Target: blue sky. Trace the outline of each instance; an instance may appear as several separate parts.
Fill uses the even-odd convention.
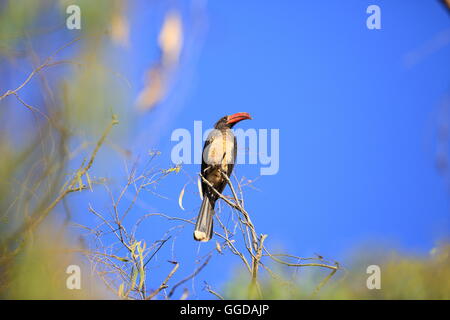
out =
[[[382,246],[387,243],[401,249],[425,254],[440,240],[450,235],[449,196],[445,180],[436,170],[437,131],[439,121],[449,122],[448,116],[442,113],[441,106],[450,89],[450,30],[449,15],[437,1],[337,1],[206,1],[204,21],[191,14],[191,3],[200,4],[204,1],[181,1],[172,3],[181,10],[189,49],[183,52],[182,65],[168,98],[151,113],[136,113],[131,106],[142,85],[146,72],[158,55],[155,43],[167,4],[147,6],[148,0],[133,1],[128,13],[131,24],[130,48],[115,51],[112,59],[121,62],[114,65],[131,83],[130,108],[126,115],[137,123],[125,133],[121,132],[115,142],[143,157],[152,149],[163,152],[154,163],[154,167],[167,168],[171,166],[170,153],[175,143],[170,140],[171,133],[178,128],[192,129],[195,120],[202,120],[205,129],[224,115],[242,111],[249,112],[255,119],[239,123],[238,128],[280,129],[280,167],[277,175],[260,177],[253,185],[258,189],[245,189],[246,206],[258,231],[269,235],[266,245],[307,258],[317,253],[345,264],[347,253],[367,242]],[[147,213],[158,212],[189,219],[197,215],[200,204],[195,183],[188,184],[184,198],[185,212],[177,205],[180,190],[200,171],[200,165],[185,165],[182,172],[164,179],[156,190],[163,198],[147,191],[130,215],[130,223]],[[149,268],[163,278],[171,268],[167,258],[183,262],[174,280],[180,280],[199,265],[194,261],[215,247],[214,241],[201,245],[192,239],[193,226],[188,225],[160,251]],[[192,297],[213,298],[202,290],[204,279],[217,290],[235,273],[240,261],[229,253],[214,256],[210,264],[189,286],[196,289]],[[117,184],[114,193],[125,180],[124,163],[102,152],[93,168],[95,175],[108,177]],[[96,222],[86,213],[88,200],[97,210],[108,211],[109,197],[96,193],[72,195],[81,210],[75,220],[91,225]],[[142,223],[138,236],[149,243],[161,239],[171,223],[155,218]],[[368,30],[366,8],[373,3],[381,7],[381,30]],[[240,165],[235,168],[236,176],[254,179],[259,175],[261,165]],[[228,220],[230,210],[226,209],[221,213],[222,220]],[[151,285],[159,285],[159,277],[150,278]]]
[[[280,129],[280,171],[275,176],[263,176],[254,183],[258,190],[247,189],[246,205],[259,232],[269,234],[268,245],[304,256],[311,256],[315,253],[337,260],[344,259],[346,253],[365,242],[388,243],[405,250],[426,253],[441,239],[447,236],[450,225],[448,195],[444,179],[436,170],[436,135],[440,106],[449,89],[450,52],[448,15],[437,1],[355,1],[245,1],[238,4],[227,1],[211,1],[206,5],[207,29],[200,41],[194,40],[194,53],[167,101],[151,114],[142,116],[131,135],[135,152],[144,154],[146,150],[157,149],[163,151],[158,163],[164,167],[170,166],[170,152],[175,143],[170,141],[170,133],[177,128],[193,129],[193,120],[202,120],[205,126],[211,126],[223,115],[241,111],[249,112],[255,120],[239,123],[240,128]],[[130,61],[125,67],[137,93],[144,73],[156,51],[149,46],[149,38],[155,37],[158,26],[143,28],[156,14],[145,10],[141,0],[130,10],[133,32],[131,49],[124,58]],[[154,211],[189,218],[196,215],[200,204],[195,184],[189,184],[184,200],[185,212],[177,204],[178,194],[189,179],[183,173],[163,182],[157,191],[170,199],[165,200],[149,195],[144,199]],[[196,279],[198,297],[209,297],[201,289],[203,280],[218,286],[231,276],[238,261],[233,256],[216,256],[210,266]],[[214,247],[214,242],[200,245],[192,240],[192,227],[188,225],[175,242],[179,261],[190,261],[191,256],[201,256]],[[368,30],[366,26],[366,7],[375,3],[381,7],[382,30]],[[154,221],[144,226],[141,236],[150,241],[162,236],[165,224]],[[257,177],[260,165],[242,165],[235,168],[236,176]],[[195,178],[199,165],[185,165],[185,172]],[[155,132],[152,119],[155,115],[165,119]],[[199,35],[189,29],[191,21],[185,21],[187,36]],[[182,13],[188,16],[187,3],[181,3]],[[187,262],[184,270],[193,270],[195,263]],[[438,45],[441,37],[447,38],[447,45]],[[163,260],[154,268],[165,270]],[[171,252],[169,246],[161,255]],[[226,220],[228,210],[221,213]],[[138,216],[147,210],[135,211]]]

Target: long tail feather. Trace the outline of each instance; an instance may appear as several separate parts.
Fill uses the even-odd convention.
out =
[[[210,201],[206,195],[204,196],[200,210],[195,227],[194,234],[194,238],[195,240],[204,242],[208,241],[212,238],[213,230],[213,221],[214,209]]]

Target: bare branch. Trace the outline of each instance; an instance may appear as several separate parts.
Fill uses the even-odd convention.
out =
[[[146,299],[149,300],[153,298],[162,290],[168,287],[167,284],[168,282],[179,268],[179,263],[177,262],[170,262],[175,264],[174,268],[173,268],[169,274],[163,282],[159,287],[159,288],[152,292]]]
[[[203,264],[196,269],[193,273],[185,278],[174,285],[168,295],[168,298],[170,298],[174,293],[177,288],[186,282],[193,278],[199,273],[200,273],[203,268],[208,264],[212,256],[211,254],[210,254],[203,263]]]

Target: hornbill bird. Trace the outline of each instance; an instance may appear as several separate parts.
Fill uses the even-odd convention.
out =
[[[237,145],[236,138],[231,130],[234,125],[239,122],[246,119],[251,119],[251,116],[245,112],[242,112],[231,115],[222,117],[214,126],[214,130],[209,134],[203,148],[201,170],[201,174],[214,188],[217,192],[222,193],[228,181],[224,178],[223,174],[230,176],[234,167],[237,153]],[[198,241],[208,241],[212,238],[213,230],[213,219],[215,203],[219,197],[215,191],[202,179],[201,187],[202,187],[203,200],[194,230],[194,239]]]

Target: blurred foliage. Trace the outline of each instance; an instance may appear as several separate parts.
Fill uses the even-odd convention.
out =
[[[278,278],[266,277],[261,283],[262,290],[264,299],[442,299],[446,300],[450,299],[450,244],[444,243],[431,250],[429,256],[424,257],[395,252],[391,249],[381,250],[370,247],[354,252],[352,262],[349,268],[340,271],[320,288],[318,288],[327,274],[319,271],[292,273],[284,270],[283,276]],[[226,299],[245,299],[248,291],[247,281],[241,272],[237,277],[233,279],[226,285],[224,290]],[[368,289],[366,283],[370,274],[366,273],[368,265],[379,265],[381,272],[381,289]]]
[[[181,52],[183,41],[183,35],[181,17],[176,11],[171,11],[166,14],[163,25],[159,34],[158,44],[160,52],[160,56],[157,62],[148,70],[147,75],[146,84],[139,94],[136,103],[137,107],[141,110],[150,110],[163,100],[170,86],[170,82],[172,75],[178,64]]]
[[[85,264],[82,256],[76,252],[80,252],[80,246],[69,242],[67,239],[66,229],[60,229],[55,225],[45,224],[37,231],[31,240],[27,242],[19,259],[14,260],[10,266],[6,282],[8,284],[0,288],[0,293],[3,298],[12,299],[97,299],[108,297],[108,294],[102,285],[92,277],[90,270],[90,266]],[[67,289],[66,282],[72,274],[68,272],[68,266],[75,265],[80,266],[81,290],[72,289],[72,290]]]
[[[132,122],[137,120],[136,105],[144,111],[152,109],[164,99],[179,62],[183,43],[182,17],[174,6],[158,2],[149,3],[148,8],[162,15],[159,36],[148,40],[147,45],[156,49],[159,53],[142,75],[148,74],[145,82],[133,85],[121,71],[129,69],[130,61],[124,61],[122,54],[130,44],[131,25],[127,14],[129,2],[122,0],[1,0],[0,5],[0,135],[0,241],[0,297],[36,299],[109,297],[95,290],[76,292],[65,288],[65,269],[69,263],[81,264],[91,262],[86,258],[88,245],[73,245],[67,236],[73,211],[83,208],[87,211],[88,204],[74,205],[72,193],[89,191],[96,192],[100,185],[105,186],[106,179],[98,176],[92,167],[94,163],[112,165],[112,154],[130,158],[130,153],[119,146]],[[121,289],[112,288],[113,297],[127,297],[132,290],[145,291],[143,267],[144,254],[154,249],[132,238],[129,247],[124,243],[130,257],[120,262],[130,267],[131,280],[121,279]],[[81,30],[70,30],[65,26],[69,13],[65,11],[70,5],[79,5],[81,13]],[[118,257],[96,252],[94,256],[100,261]],[[95,280],[85,276],[85,284],[96,284]],[[102,280],[99,287],[106,288]],[[150,22],[149,29],[157,22]]]
[[[52,233],[51,222],[59,223],[70,218],[70,197],[65,197],[72,193],[89,189],[102,180],[91,178],[88,172],[116,120],[110,120],[115,113],[126,115],[125,91],[129,88],[107,60],[111,45],[120,37],[126,37],[126,33],[111,32],[120,17],[120,24],[127,25],[124,16],[125,2],[116,0],[110,1],[21,0],[17,1],[0,1],[0,67],[2,71],[0,81],[0,165],[0,296],[10,298],[89,298],[94,296],[85,292],[77,294],[65,288],[65,269],[71,259],[80,262],[80,258],[66,253],[71,247],[64,237],[65,231],[57,235]],[[72,4],[80,5],[82,14],[82,30],[70,30],[66,28],[67,6]],[[67,231],[67,222],[57,228]],[[122,121],[121,126],[123,131],[127,121]]]
[[[16,47],[20,40],[25,35],[27,30],[31,31],[31,27],[39,16],[40,12],[46,8],[49,3],[29,0],[30,1],[2,1],[0,4],[0,54],[7,56],[14,54]]]

